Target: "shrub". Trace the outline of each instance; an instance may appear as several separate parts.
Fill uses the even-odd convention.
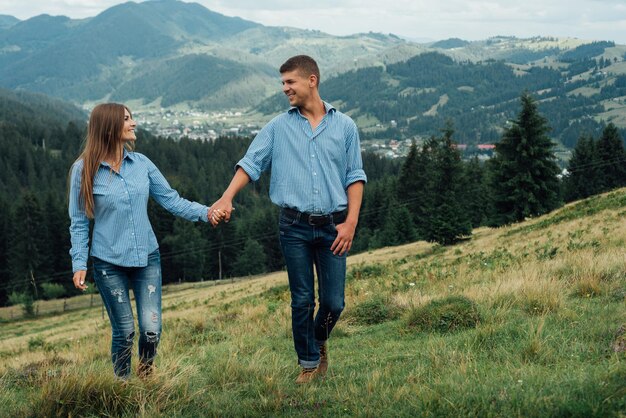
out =
[[[562,303],[561,298],[558,292],[547,289],[539,290],[525,289],[519,297],[518,302],[518,306],[529,315],[538,316],[554,313],[560,309]]]
[[[12,306],[22,304],[24,299],[26,295],[25,293],[17,292],[13,291],[8,297],[8,304]]]
[[[477,306],[474,302],[467,298],[462,296],[451,296],[443,299],[431,301],[425,306],[413,309],[408,316],[407,325],[411,328],[421,331],[428,332],[437,331],[441,333],[447,333],[469,328],[475,328],[481,319]]]
[[[587,280],[582,280],[577,283],[574,288],[574,296],[583,298],[587,298],[599,296],[603,293],[598,280],[590,279],[585,279]]]
[[[41,286],[43,293],[43,298],[46,300],[56,299],[61,297],[65,295],[65,288],[61,284],[53,283],[42,283]]]
[[[382,276],[388,273],[389,268],[381,264],[374,264],[368,265],[355,267],[350,270],[347,276],[347,281],[365,279]]]
[[[9,305],[15,305],[22,304],[22,308],[24,312],[24,316],[31,317],[35,316],[35,306],[34,301],[31,295],[27,293],[16,292],[14,291],[9,295],[8,299]]]
[[[350,311],[348,316],[355,319],[359,324],[372,325],[395,319],[399,316],[400,308],[394,305],[388,298],[380,296],[376,296],[358,304]]]
[[[45,338],[42,335],[28,339],[28,350],[30,351],[34,351],[41,348],[41,349],[45,348],[46,344]]]

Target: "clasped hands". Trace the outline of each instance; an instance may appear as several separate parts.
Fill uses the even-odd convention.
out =
[[[217,201],[209,208],[208,217],[209,222],[215,227],[221,222],[227,223],[230,221],[231,213],[236,209],[232,206],[232,202],[226,199],[222,198]]]

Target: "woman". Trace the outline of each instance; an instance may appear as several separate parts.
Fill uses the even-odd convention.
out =
[[[209,207],[182,198],[171,187],[155,165],[144,155],[133,152],[136,123],[127,107],[121,104],[110,103],[97,105],[91,113],[84,150],[72,167],[70,177],[69,207],[73,280],[76,289],[87,290],[85,280],[87,267],[90,218],[94,220],[91,249],[94,271],[94,278],[109,316],[112,328],[112,359],[115,376],[126,380],[130,374],[132,348],[135,332],[129,290],[131,286],[136,300],[139,329],[139,360],[138,375],[144,377],[151,374],[158,344],[161,337],[161,272],[158,245],[147,215],[147,204],[149,195],[171,213],[191,221],[207,221]],[[220,219],[222,215],[218,212],[215,219]]]

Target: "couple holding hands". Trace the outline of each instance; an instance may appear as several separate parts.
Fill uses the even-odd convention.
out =
[[[69,212],[74,286],[84,291],[88,257],[91,253],[96,282],[112,327],[112,360],[115,376],[126,380],[131,374],[131,353],[135,336],[134,319],[128,291],[132,288],[136,300],[139,331],[139,362],[137,373],[141,378],[151,374],[161,334],[161,271],[158,244],[148,219],[147,204],[149,195],[171,213],[189,220],[210,222],[214,226],[230,220],[236,194],[271,166],[270,198],[279,208],[279,239],[287,268],[291,298],[293,340],[300,370],[295,383],[307,383],[326,373],[328,366],[328,338],[343,309],[347,254],[351,247],[358,219],[366,176],[363,170],[358,129],[352,120],[321,99],[319,92],[320,71],[312,57],[301,55],[288,59],[280,68],[283,90],[289,101],[290,109],[271,120],[256,136],[244,156],[236,165],[234,176],[221,198],[210,207],[180,197],[152,162],[142,154],[133,152],[136,125],[128,108],[120,104],[109,103],[96,106],[91,113],[84,150],[72,167],[70,175]],[[314,267],[318,280],[318,308],[315,314]],[[91,252],[89,248],[89,220],[93,220]]]

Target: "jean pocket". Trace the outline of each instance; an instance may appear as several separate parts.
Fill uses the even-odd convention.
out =
[[[297,221],[297,214],[296,216],[290,215],[286,213],[282,210],[279,217],[279,226],[282,227],[288,227],[294,225]]]

